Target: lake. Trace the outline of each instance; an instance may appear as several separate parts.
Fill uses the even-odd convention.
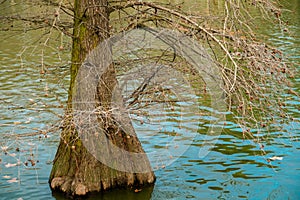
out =
[[[206,134],[214,120],[210,116],[196,115],[188,112],[179,115],[175,112],[157,110],[152,110],[150,117],[143,118],[137,115],[132,116],[134,120],[134,125],[145,150],[148,154],[157,178],[155,186],[138,192],[121,190],[89,195],[89,199],[240,199],[300,199],[300,141],[300,99],[292,94],[287,94],[289,100],[285,102],[294,120],[283,125],[288,133],[282,132],[275,129],[263,136],[264,149],[252,141],[244,139],[238,125],[234,122],[229,112],[226,116],[226,120],[222,121],[223,129],[216,142],[207,155],[201,154],[205,148],[203,144],[210,139]],[[69,40],[66,36],[54,35],[59,50],[53,51],[48,48],[40,50],[43,44],[37,42],[47,40],[47,36],[41,36],[42,30],[26,31],[26,24],[22,32],[0,31],[0,84],[0,135],[0,200],[23,199],[66,199],[63,195],[51,192],[48,183],[48,179],[59,140],[59,127],[62,119],[64,103],[67,99],[69,54],[70,49]],[[290,22],[289,32],[282,32],[275,28],[265,30],[270,41],[281,49],[299,68],[300,58],[300,4],[298,0],[294,0],[284,4],[293,12],[287,12],[286,20]],[[297,72],[294,82],[294,90],[300,92],[300,76]],[[200,105],[200,110],[210,111],[209,105]],[[0,9],[14,9],[6,4],[0,5]],[[168,149],[168,144],[172,144],[174,149]],[[20,3],[18,9],[24,9]],[[180,127],[178,123],[179,117],[181,121]],[[0,23],[0,28],[5,27]]]

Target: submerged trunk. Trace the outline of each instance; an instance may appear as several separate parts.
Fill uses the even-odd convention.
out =
[[[119,187],[130,187],[147,185],[155,182],[155,176],[151,169],[150,164],[135,133],[127,134],[128,127],[122,129],[111,114],[112,106],[113,91],[117,84],[116,76],[114,66],[110,65],[101,76],[96,90],[95,101],[99,103],[92,109],[101,108],[98,113],[106,113],[106,115],[97,114],[97,129],[102,130],[103,134],[99,137],[92,137],[86,140],[91,140],[88,144],[94,148],[86,148],[86,141],[80,140],[76,122],[74,124],[74,105],[71,104],[74,97],[74,91],[82,90],[78,98],[84,98],[88,91],[83,91],[76,82],[76,77],[80,74],[79,70],[88,53],[92,50],[102,41],[109,37],[108,29],[109,17],[107,0],[75,0],[75,14],[74,21],[71,76],[68,104],[63,130],[61,136],[61,140],[55,157],[49,181],[52,189],[57,190],[73,195],[84,195],[90,192],[97,192]],[[129,130],[133,130],[131,123],[129,123]],[[125,154],[120,154],[120,151],[129,152]],[[119,149],[118,153],[111,149]],[[129,119],[127,115],[122,117]],[[85,135],[87,131],[90,129],[85,129]],[[99,155],[105,159],[99,158]]]

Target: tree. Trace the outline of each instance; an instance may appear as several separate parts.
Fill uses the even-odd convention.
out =
[[[68,102],[60,144],[54,162],[50,178],[51,187],[75,195],[83,195],[88,192],[106,190],[114,187],[151,184],[156,180],[146,157],[130,162],[133,166],[140,163],[147,173],[128,173],[112,169],[98,161],[84,148],[78,134],[74,121],[75,111],[72,102],[76,88],[76,78],[81,67],[85,67],[84,62],[87,54],[110,35],[139,27],[162,27],[177,30],[196,40],[209,50],[221,72],[224,85],[222,89],[226,95],[226,102],[229,110],[234,116],[243,131],[243,138],[254,138],[253,134],[274,124],[281,130],[280,124],[290,119],[285,109],[282,93],[286,92],[295,93],[290,87],[290,78],[293,78],[293,67],[285,59],[282,52],[265,43],[254,30],[260,26],[253,20],[258,17],[261,19],[260,23],[276,21],[282,32],[287,30],[281,18],[282,11],[277,6],[275,1],[268,0],[256,1],[229,0],[225,1],[207,1],[207,11],[202,13],[192,9],[185,9],[186,3],[179,4],[173,3],[156,3],[145,1],[107,1],[75,0],[74,5],[63,4],[52,1],[46,2],[58,8],[54,15],[54,19],[49,19],[47,15],[41,16],[40,18],[16,16],[7,16],[2,19],[29,21],[33,23],[32,28],[49,27],[71,36],[73,40],[72,53],[71,76]],[[111,108],[111,92],[117,83],[116,76],[119,69],[128,64],[129,59],[121,63],[110,66],[102,76],[103,82],[99,82],[97,99],[101,108],[100,113],[105,113],[109,115]],[[107,135],[116,146],[132,152],[143,152],[137,137],[127,137],[126,133],[118,128],[111,117],[99,115],[102,128],[106,131]],[[65,13],[75,20],[73,24],[69,21],[57,20],[60,13]],[[150,88],[146,88],[138,93],[142,95],[156,92]],[[145,62],[153,56],[143,57],[140,61]],[[164,62],[173,63],[174,59],[165,59]],[[73,34],[69,33],[67,29],[73,26]],[[130,158],[119,158],[120,166],[123,161]],[[194,73],[188,69],[180,69],[188,73]],[[216,7],[223,12],[213,12]],[[259,137],[255,141],[260,143]],[[134,145],[127,145],[130,141]],[[86,91],[81,91],[84,96]],[[159,54],[156,58],[162,58]],[[251,130],[255,128],[255,133]]]
[[[100,148],[104,148],[107,155],[103,155],[108,159],[113,159],[120,168],[129,162],[133,170],[129,172],[125,171],[119,171],[110,167],[99,161],[90,153],[82,143],[75,128],[76,124],[72,125],[74,123],[73,116],[72,99],[74,91],[79,89],[75,82],[78,71],[86,57],[88,53],[94,49],[98,44],[109,36],[109,21],[108,2],[105,0],[94,1],[84,0],[76,0],[74,3],[74,21],[71,74],[71,78],[68,102],[67,117],[66,119],[57,153],[55,157],[52,171],[50,177],[51,188],[60,190],[73,195],[84,195],[89,192],[105,190],[117,187],[129,187],[153,184],[155,180],[155,176],[151,169],[148,159],[145,154],[141,154],[138,159],[129,156],[124,158],[119,157],[109,150],[112,145],[117,145],[118,147],[130,152],[143,153],[142,147],[136,135],[128,135],[113,122],[111,118],[105,116],[110,115],[112,92],[116,84],[116,76],[114,68],[112,64],[104,73],[101,78],[98,88],[97,98],[99,102],[98,108],[101,107],[101,111],[107,114],[100,116],[102,121],[102,126],[106,135],[113,144],[103,142],[101,146],[95,145]],[[135,169],[140,169],[145,173],[136,173]],[[101,142],[100,139],[94,143]]]

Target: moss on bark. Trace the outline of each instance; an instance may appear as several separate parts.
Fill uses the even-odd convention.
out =
[[[136,136],[129,137],[124,131],[119,129],[114,123],[105,118],[101,118],[104,123],[99,124],[104,130],[111,143],[102,146],[99,148],[107,148],[108,157],[115,158],[115,166],[122,165],[124,161],[130,162],[133,168],[139,168],[144,169],[145,173],[138,173],[122,171],[117,170],[105,165],[95,158],[84,146],[78,136],[72,117],[72,98],[76,89],[75,80],[80,67],[89,52],[95,48],[100,42],[109,37],[108,30],[109,16],[107,4],[107,0],[75,0],[75,10],[72,53],[71,76],[67,110],[66,111],[64,126],[62,131],[60,143],[55,158],[49,180],[50,185],[53,190],[58,190],[71,195],[85,195],[89,192],[98,192],[114,188],[140,186],[153,184],[155,180],[155,176],[151,169],[147,156],[141,156],[139,160],[130,156],[120,159],[109,150],[111,144],[130,152],[144,153],[141,144]],[[106,81],[99,83],[97,101],[108,110],[110,107],[110,103],[112,96],[111,92],[117,81],[113,67],[112,65],[103,76],[101,80]],[[103,124],[110,124],[105,126]]]

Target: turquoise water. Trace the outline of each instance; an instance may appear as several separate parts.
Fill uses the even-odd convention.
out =
[[[153,113],[153,117],[149,119],[151,123],[141,124],[139,119],[134,121],[135,126],[147,153],[159,152],[150,157],[157,179],[154,188],[144,189],[138,193],[120,190],[94,195],[90,195],[89,199],[254,199],[300,199],[300,162],[299,151],[300,123],[299,98],[290,94],[290,99],[286,103],[295,120],[284,126],[289,133],[283,133],[275,130],[265,135],[264,147],[265,155],[257,144],[248,140],[244,140],[237,124],[233,123],[229,114],[227,116],[223,131],[214,146],[206,156],[202,157],[203,143],[209,139],[206,135],[208,128],[213,121],[210,117],[197,116],[186,113],[181,116],[172,115],[168,112],[164,113]],[[68,64],[68,50],[60,51],[41,50],[38,44],[24,50],[33,40],[31,33],[13,34],[9,32],[0,32],[0,73],[0,106],[1,110],[0,117],[0,160],[0,199],[66,199],[58,193],[52,194],[48,184],[48,178],[59,139],[59,129],[49,130],[46,136],[37,132],[47,130],[53,124],[59,126],[63,112],[63,103],[66,98],[68,71],[67,67],[60,67]],[[269,31],[268,34],[271,41],[277,45],[299,65],[300,61],[300,27],[299,20],[300,12],[299,1],[294,1],[292,8],[294,12],[287,16],[291,23],[290,33]],[[159,153],[171,141],[174,146],[167,152],[172,153],[182,149],[187,151],[183,153],[168,155]],[[298,72],[295,79],[294,90],[300,91],[300,78]],[[185,134],[189,131],[194,133],[192,142]],[[284,159],[268,162],[273,155]],[[44,55],[44,66],[40,65],[42,54]],[[32,136],[16,137],[25,133]],[[179,116],[182,121],[179,129],[178,122]],[[203,105],[202,110],[210,110]],[[151,130],[160,129],[154,134]],[[67,39],[63,37],[63,42],[67,43]],[[174,137],[174,132],[178,134],[177,138]]]

